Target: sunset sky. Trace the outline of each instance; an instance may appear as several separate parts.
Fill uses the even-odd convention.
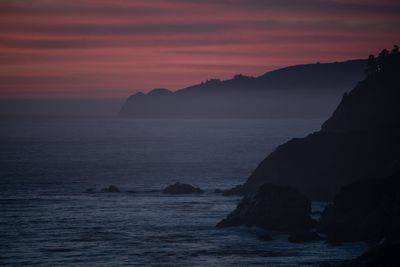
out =
[[[138,91],[148,91],[158,86],[174,90],[212,78],[227,79],[238,73],[255,76],[260,75],[269,70],[293,64],[337,61],[365,57],[382,49],[400,43],[400,0],[288,0],[131,0],[0,0],[0,90],[2,99],[25,98],[89,98],[124,97]]]

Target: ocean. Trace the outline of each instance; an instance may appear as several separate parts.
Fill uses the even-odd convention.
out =
[[[51,118],[21,119],[1,119],[0,126],[0,265],[14,266],[242,266],[316,266],[325,262],[337,263],[360,255],[367,247],[361,243],[351,243],[338,246],[319,241],[300,244],[289,243],[285,234],[273,233],[273,241],[264,241],[259,238],[264,233],[261,229],[245,227],[221,229],[215,228],[216,223],[234,209],[241,197],[233,196],[228,197],[215,193],[214,189],[227,189],[243,182],[263,159],[279,145],[293,137],[302,137],[319,129],[322,120],[166,120],[149,120],[110,118]],[[192,184],[205,190],[205,194],[176,196],[161,194],[163,188],[178,181]],[[121,193],[103,193],[100,189],[113,184],[120,189]],[[326,203],[313,203],[315,217]],[[95,193],[85,192],[91,187]]]

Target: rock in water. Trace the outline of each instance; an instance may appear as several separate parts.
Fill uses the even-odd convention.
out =
[[[255,226],[270,230],[288,232],[305,231],[309,229],[313,226],[314,222],[311,217],[311,204],[308,198],[294,188],[288,186],[269,184],[265,184],[261,186],[256,194],[252,196],[245,196],[234,211],[216,225],[220,228],[243,225],[250,226]]]
[[[220,189],[216,189],[215,188],[214,193],[219,194],[223,194],[224,191]]]
[[[109,185],[111,186],[102,189],[101,191],[103,192],[112,193],[116,193],[121,191],[115,186],[113,185]]]
[[[197,188],[191,185],[177,182],[174,184],[166,187],[163,191],[164,194],[194,194],[203,193],[203,191],[199,188]]]
[[[367,267],[365,266],[372,267],[392,267],[399,266],[400,260],[399,256],[400,254],[400,242],[391,242],[389,243],[385,243],[370,249],[359,257],[346,263],[338,266],[341,267]]]
[[[388,240],[400,240],[400,172],[388,178],[384,178],[359,181],[342,188],[335,198],[333,205],[327,207],[321,215],[318,225],[318,229],[323,233],[327,234],[328,239],[335,242],[356,241],[364,241],[373,243],[377,243],[383,239]]]

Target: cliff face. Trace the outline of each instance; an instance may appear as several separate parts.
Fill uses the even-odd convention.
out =
[[[400,98],[400,80],[398,76],[400,72],[397,71],[392,73],[379,73],[372,75],[365,80],[361,82],[349,93],[345,93],[341,102],[333,114],[322,126],[322,131],[327,132],[343,132],[367,130],[373,128],[379,128],[399,124],[400,112],[399,104]]]
[[[234,189],[230,193],[246,194],[253,192],[261,185],[265,183],[287,184],[297,188],[311,198],[323,200],[332,198],[337,190],[343,185],[358,179],[370,178],[380,176],[388,176],[400,167],[400,146],[398,140],[400,133],[399,128],[389,128],[347,133],[340,133],[320,132],[312,134],[305,138],[292,140],[279,147],[264,160],[259,165],[243,186]]]
[[[214,79],[173,92],[166,89],[155,89],[147,94],[139,93],[131,96],[127,99],[120,112],[120,116],[126,117],[157,118],[185,117],[192,118],[200,117],[213,118],[255,118],[295,116],[311,116],[317,114],[324,114],[332,110],[334,104],[347,89],[352,87],[360,79],[365,76],[363,72],[364,60],[353,60],[348,62],[302,65],[289,67],[269,72],[259,77],[250,77],[242,75],[237,75],[232,79],[223,81]]]
[[[398,139],[400,135],[400,67],[400,60],[397,53],[391,60],[391,64],[385,68],[371,74],[354,88],[349,94],[345,94],[341,102],[333,114],[322,126],[321,130],[304,138],[294,139],[280,146],[265,159],[259,165],[244,184],[226,192],[228,194],[246,194],[255,192],[258,187],[265,183],[287,184],[295,187],[313,199],[331,199],[338,188],[355,180],[388,176],[400,169],[400,143]]]

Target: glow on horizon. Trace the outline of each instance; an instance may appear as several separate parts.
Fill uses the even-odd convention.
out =
[[[255,76],[276,68],[303,63],[328,62],[359,58],[366,58],[367,54],[376,53],[381,49],[400,42],[400,3],[395,0],[374,1],[310,0],[267,1],[259,0],[223,0],[219,1],[181,0],[162,1],[94,0],[56,1],[38,0],[0,1],[0,98],[67,97],[97,98],[110,97],[123,97],[138,91],[146,91],[159,87],[175,90],[212,78],[227,79],[238,73]]]

